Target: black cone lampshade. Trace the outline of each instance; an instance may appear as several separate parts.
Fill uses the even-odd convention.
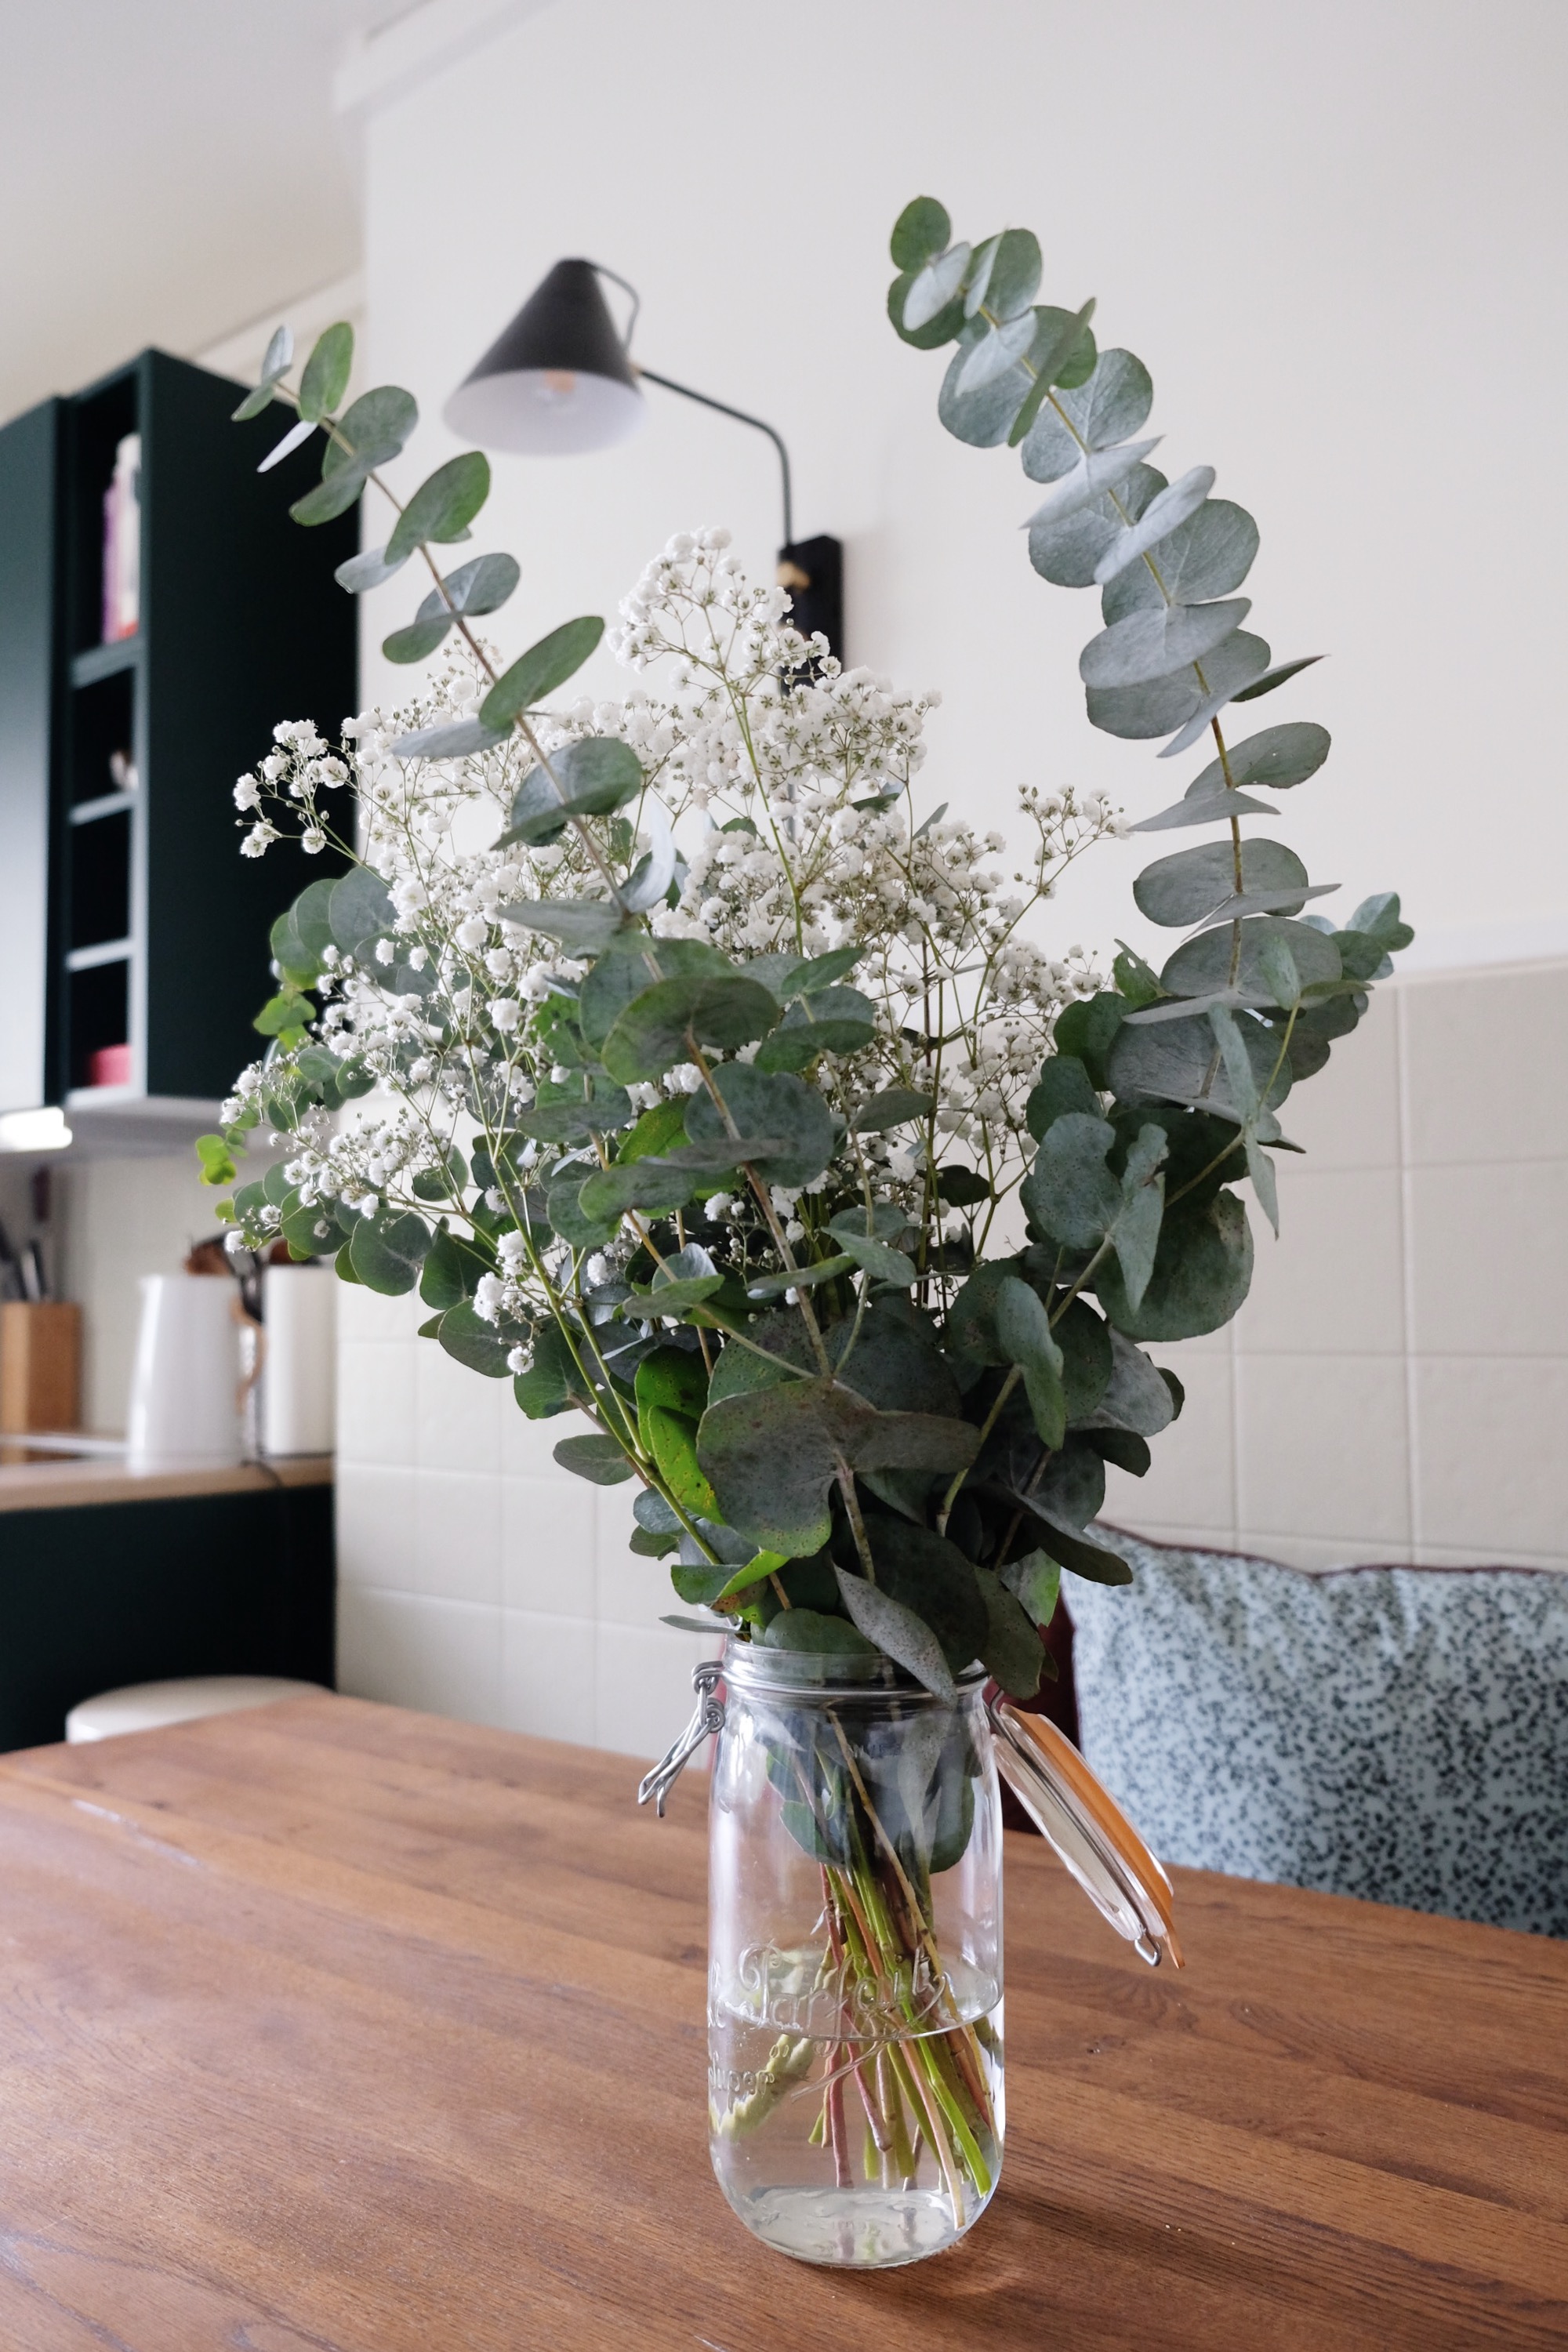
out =
[[[557,455],[601,449],[629,437],[646,420],[646,405],[621,337],[616,331],[594,266],[582,258],[557,261],[505,331],[450,396],[442,414],[452,431],[484,446],[525,454]]]

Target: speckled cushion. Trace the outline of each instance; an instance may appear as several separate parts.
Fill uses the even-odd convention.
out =
[[[1545,1571],[1360,1569],[1312,1576],[1242,1556],[1186,1551],[1121,1538],[1137,1581],[1117,1589],[1068,1580],[1083,1752],[1164,1860],[1258,1879],[1298,1885],[1560,1937],[1568,1936],[1568,1576]]]

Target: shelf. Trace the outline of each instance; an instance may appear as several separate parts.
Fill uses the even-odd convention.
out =
[[[118,939],[69,950],[64,960],[68,972],[76,973],[97,969],[104,965],[129,961],[132,951],[132,941],[130,938],[122,937]]]
[[[104,645],[94,646],[73,656],[70,665],[70,684],[75,690],[91,686],[103,679],[135,667],[138,662],[142,640],[139,634]]]

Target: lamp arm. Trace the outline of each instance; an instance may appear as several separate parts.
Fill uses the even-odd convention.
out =
[[[792,482],[789,457],[784,440],[775,429],[760,418],[631,362],[638,376],[764,433],[773,444],[781,466],[784,546],[794,544]],[[629,361],[630,345],[640,307],[640,298],[632,284],[606,266],[594,261],[589,266],[622,289],[629,297],[633,307],[622,339]]]
[[[641,377],[744,424],[766,435],[775,446],[781,467],[784,546],[794,544],[792,487],[790,464],[786,446],[778,432],[762,419],[639,365],[637,370]]]

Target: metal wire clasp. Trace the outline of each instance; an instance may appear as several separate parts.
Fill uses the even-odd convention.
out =
[[[725,1721],[724,1702],[716,1696],[716,1687],[723,1674],[720,1661],[707,1661],[694,1667],[691,1679],[698,1701],[691,1717],[678,1739],[640,1782],[637,1800],[640,1806],[654,1798],[658,1817],[664,1818],[668,1793],[704,1739],[721,1730]]]

